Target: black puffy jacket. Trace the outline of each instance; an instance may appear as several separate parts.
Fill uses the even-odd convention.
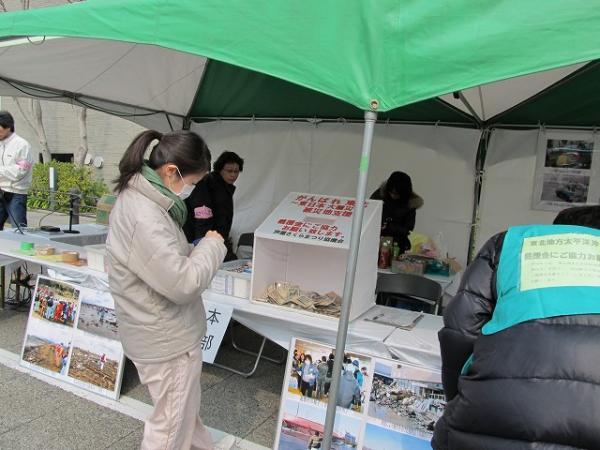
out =
[[[504,234],[500,234],[488,241],[477,257],[465,272],[461,288],[444,313],[444,327],[439,333],[442,356],[442,380],[448,401],[443,417],[437,422],[432,445],[435,450],[521,450],[600,449],[600,315],[583,315],[558,317],[525,322],[491,335],[481,335],[481,328],[490,320],[496,304],[496,275]],[[463,366],[471,354],[476,355],[467,375],[460,375]]]

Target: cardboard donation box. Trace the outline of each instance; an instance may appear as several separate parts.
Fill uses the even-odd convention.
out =
[[[251,300],[265,303],[277,308],[292,308],[296,311],[334,320],[339,318],[350,240],[355,199],[312,194],[290,193],[255,231],[254,256],[251,290]],[[377,279],[377,265],[382,203],[378,201],[366,201],[355,281],[351,307],[350,320],[354,319],[374,305],[374,296]]]

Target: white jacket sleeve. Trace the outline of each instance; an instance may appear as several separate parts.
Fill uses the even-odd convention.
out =
[[[226,256],[226,247],[220,240],[213,238],[206,238],[188,254],[180,254],[180,245],[170,229],[163,224],[159,223],[146,224],[138,222],[132,238],[131,251],[128,263],[130,269],[151,288],[173,302],[179,304],[190,303],[194,301],[199,301],[202,291],[208,288],[213,278]]]
[[[29,143],[23,142],[16,151],[11,161],[7,161],[6,165],[0,163],[0,177],[8,180],[12,182],[17,182],[24,178],[32,168],[33,162]]]

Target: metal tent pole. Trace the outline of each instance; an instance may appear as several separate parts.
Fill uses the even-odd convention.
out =
[[[335,419],[336,407],[346,341],[355,276],[363,218],[369,165],[375,124],[377,120],[377,113],[370,111],[365,111],[364,117],[365,125],[363,139],[356,199],[351,231],[349,256],[347,261],[342,304],[335,349],[335,355],[332,380],[328,402],[324,431],[324,437],[322,445],[322,450],[330,450]]]

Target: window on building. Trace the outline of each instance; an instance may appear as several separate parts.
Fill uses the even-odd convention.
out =
[[[51,159],[60,162],[68,162],[70,163],[74,161],[74,154],[72,153],[51,153]],[[42,163],[43,161],[41,153],[39,155],[39,162]]]

